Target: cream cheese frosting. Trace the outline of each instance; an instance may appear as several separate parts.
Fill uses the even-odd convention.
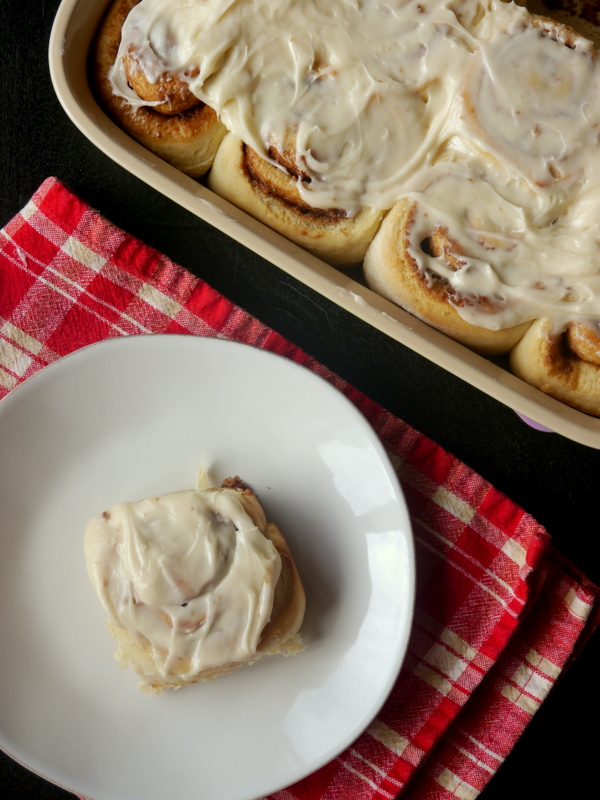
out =
[[[88,573],[113,625],[124,630],[142,646],[150,646],[157,671],[162,677],[188,680],[206,670],[249,660],[256,654],[261,633],[271,615],[274,593],[281,569],[281,559],[275,547],[257,528],[240,501],[238,492],[231,488],[205,491],[183,491],[133,502],[120,502],[92,518],[85,531],[85,551]]]
[[[571,319],[600,318],[600,69],[597,51],[588,41],[563,29],[532,18],[524,8],[495,0],[279,0],[142,0],[132,11],[123,29],[120,55],[133,54],[151,82],[168,71],[187,81],[194,94],[217,111],[225,126],[269,161],[272,148],[281,153],[294,151],[296,164],[305,177],[297,183],[303,198],[313,206],[346,208],[351,213],[365,206],[386,210],[403,197],[415,202],[408,253],[424,274],[432,271],[442,276],[459,296],[470,299],[456,309],[468,321],[486,328],[505,328],[533,318],[552,317],[560,325]],[[434,230],[443,230],[461,257],[460,269],[453,269],[422,246]],[[116,60],[111,79],[115,91],[135,105],[143,103],[127,84],[122,57]],[[485,312],[478,308],[478,298],[485,298]]]

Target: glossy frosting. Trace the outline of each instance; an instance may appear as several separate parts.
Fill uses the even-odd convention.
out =
[[[205,670],[250,659],[256,652],[261,632],[271,616],[274,592],[281,568],[281,559],[272,543],[262,535],[244,509],[235,490],[221,489],[214,491],[184,491],[132,502],[119,503],[92,518],[85,532],[85,550],[88,572],[95,588],[113,623],[128,632],[141,644],[150,643],[159,675],[188,679]]]
[[[305,179],[298,182],[302,195],[311,205],[355,210],[364,206],[386,209],[403,197],[415,202],[408,252],[422,271],[442,274],[458,294],[470,300],[457,310],[471,322],[492,329],[547,315],[562,325],[566,319],[600,317],[598,210],[600,206],[600,73],[596,49],[585,39],[532,19],[524,8],[494,0],[261,0],[144,0],[132,10],[123,31],[121,54],[132,52],[152,82],[167,71],[186,79],[194,93],[217,111],[226,126],[264,157],[291,152]],[[443,230],[460,261],[453,269],[421,245],[434,230]],[[114,89],[135,104],[142,102],[128,86],[120,58],[112,74]],[[485,298],[486,313],[479,312],[480,299]]]

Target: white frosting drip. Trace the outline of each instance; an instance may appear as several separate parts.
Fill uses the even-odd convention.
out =
[[[532,25],[525,9],[499,0],[243,0],[143,0],[132,11],[124,27],[120,55],[131,51],[151,81],[168,71],[187,79],[194,94],[215,109],[227,127],[269,161],[269,148],[294,153],[297,166],[311,179],[297,182],[304,199],[313,206],[355,209],[366,206],[387,209],[404,196],[416,202],[409,252],[422,270],[440,273],[468,303],[457,308],[467,321],[492,329],[543,316],[563,319],[600,317],[600,145],[600,66],[595,49],[581,37],[558,41],[550,28]],[[423,250],[420,243],[441,227],[465,255],[462,268],[455,270]],[[111,75],[115,91],[135,104],[143,103],[128,86],[121,57]]]
[[[92,518],[85,532],[86,563],[91,580],[112,621],[142,643],[151,644],[159,675],[188,679],[205,670],[249,659],[256,654],[260,635],[271,614],[275,587],[281,568],[281,559],[273,544],[260,533],[243,507],[235,490],[184,491],[134,502],[119,503]]]

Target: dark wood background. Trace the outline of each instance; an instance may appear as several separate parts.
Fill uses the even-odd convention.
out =
[[[299,346],[389,410],[452,452],[538,519],[552,535],[555,546],[596,583],[600,583],[598,504],[599,498],[600,452],[560,437],[532,430],[507,408],[376,331],[221,234],[137,180],[94,148],[67,118],[52,90],[47,63],[48,36],[60,0],[0,0],[1,113],[0,140],[2,206],[0,226],[18,212],[45,178],[54,175],[120,227],[163,252]],[[481,795],[483,800],[517,797],[583,797],[597,782],[597,745],[594,722],[600,714],[599,675],[600,640],[596,634],[539,711],[509,758]],[[35,776],[0,752],[0,786],[7,798],[56,800],[73,796]]]

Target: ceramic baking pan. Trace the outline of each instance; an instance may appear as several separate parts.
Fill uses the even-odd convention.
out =
[[[494,362],[472,352],[371,291],[362,284],[311,255],[217,196],[200,183],[184,175],[138,144],[111,121],[95,100],[87,76],[88,59],[95,32],[108,4],[108,0],[62,0],[52,30],[49,55],[51,76],[57,95],[67,114],[88,139],[120,165],[174,201],[265,258],[311,288],[391,337],[537,423],[585,445],[600,449],[600,421],[551,398],[525,383]],[[580,25],[576,19],[574,23],[583,34],[592,38],[599,33],[588,24]],[[544,7],[536,0],[529,5],[532,11],[545,13]],[[573,21],[563,15],[553,15],[562,22]]]

